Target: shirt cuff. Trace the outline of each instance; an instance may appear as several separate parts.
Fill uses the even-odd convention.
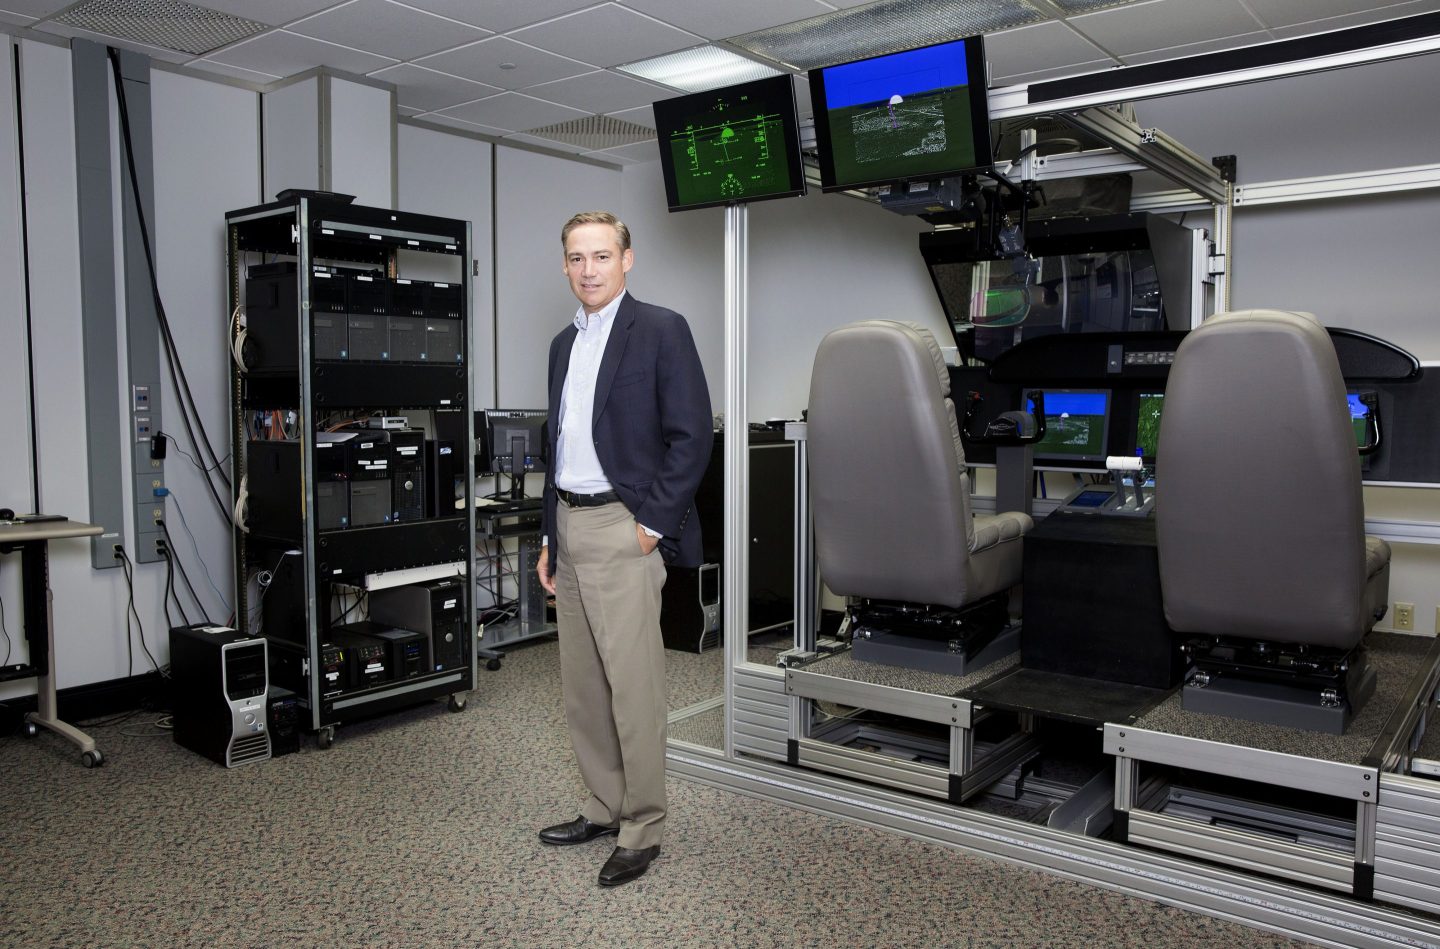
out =
[[[664,535],[660,532],[652,529],[642,524],[639,525],[644,532],[650,536],[656,538],[662,538]]]

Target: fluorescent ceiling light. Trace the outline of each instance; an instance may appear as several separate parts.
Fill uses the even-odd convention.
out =
[[[697,92],[778,75],[782,71],[714,46],[701,46],[617,67],[619,71],[688,92]]]

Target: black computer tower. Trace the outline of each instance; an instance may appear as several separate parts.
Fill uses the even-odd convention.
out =
[[[267,760],[272,756],[266,704],[268,680],[266,639],[246,635],[230,628],[201,623],[169,630],[174,741],[227,767]]]
[[[454,441],[447,439],[433,439],[425,441],[425,471],[426,479],[425,504],[427,517],[452,517],[463,513],[463,509],[456,509],[456,500],[463,497],[464,459],[455,454]]]
[[[400,523],[417,521],[427,518],[426,501],[426,445],[425,432],[420,429],[390,431],[392,503],[393,522]]]
[[[303,727],[301,716],[302,712],[297,695],[288,689],[271,684],[267,691],[267,719],[270,736],[272,758],[299,751]]]
[[[464,580],[456,578],[374,591],[370,594],[369,611],[373,621],[423,633],[429,642],[429,665],[434,672],[463,668],[469,664],[470,655],[466,642],[469,626],[466,620],[466,613]]]

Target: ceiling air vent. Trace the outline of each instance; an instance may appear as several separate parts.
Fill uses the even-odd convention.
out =
[[[54,20],[65,25],[152,46],[199,55],[270,29],[268,25],[177,0],[92,0],[77,5]]]
[[[645,126],[607,116],[591,116],[549,125],[531,130],[526,134],[540,137],[587,150],[598,150],[655,140],[656,134],[654,130]]]

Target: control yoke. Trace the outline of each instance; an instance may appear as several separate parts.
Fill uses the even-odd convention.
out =
[[[1045,435],[1044,393],[1039,390],[1033,390],[1025,394],[1025,399],[1034,409],[1029,412],[1021,410],[1004,411],[989,420],[979,434],[973,433],[973,422],[984,400],[980,393],[973,391],[968,392],[965,416],[964,431],[966,441],[977,445],[1020,446],[1038,443]]]

